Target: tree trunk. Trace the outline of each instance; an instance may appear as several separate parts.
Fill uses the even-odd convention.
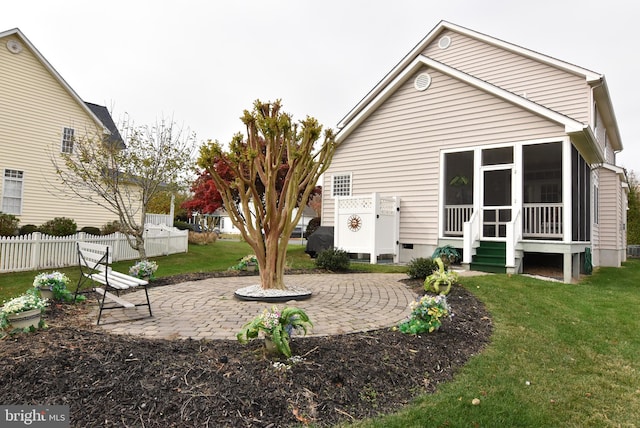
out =
[[[265,254],[261,256],[257,254],[259,268],[261,281],[261,287],[264,289],[277,289],[282,290],[286,289],[283,279],[284,271],[284,266],[283,259],[286,260],[286,248],[284,253],[280,251],[279,246],[280,236],[265,236],[265,244],[264,248]]]

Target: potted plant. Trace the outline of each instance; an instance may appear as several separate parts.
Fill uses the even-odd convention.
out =
[[[41,326],[42,321],[41,316],[47,304],[47,300],[39,297],[34,290],[5,302],[0,310],[0,327],[5,328],[10,325],[16,329],[35,328]]]
[[[39,292],[41,297],[47,299],[52,299],[61,300],[62,294],[66,291],[70,281],[66,275],[57,271],[50,273],[41,273],[35,276],[33,283],[34,288]]]
[[[293,307],[286,307],[280,310],[274,305],[270,309],[266,309],[259,315],[243,326],[241,330],[237,335],[237,339],[242,343],[246,343],[250,340],[258,337],[261,331],[265,339],[265,346],[267,353],[276,354],[282,354],[287,357],[291,357],[291,351],[289,343],[292,331],[295,330],[303,330],[305,335],[307,332],[307,326],[313,326],[307,314],[301,309]]]
[[[154,274],[158,268],[156,261],[142,260],[130,267],[129,272],[130,275],[141,279],[150,280],[154,279]]]
[[[438,269],[433,271],[434,272],[425,279],[424,284],[425,291],[431,291],[438,294],[447,295],[450,291],[452,285],[457,284],[458,280],[458,275],[456,272],[448,270],[441,258],[438,257],[433,260],[438,264]],[[442,290],[441,287],[445,287]]]
[[[258,261],[255,255],[251,254],[244,257],[239,261],[239,263],[229,268],[229,270],[238,271],[247,271],[252,272],[257,270]]]
[[[416,335],[424,333],[431,333],[438,330],[442,324],[442,318],[449,316],[450,318],[452,314],[445,295],[439,295],[435,296],[425,295],[419,300],[411,303],[411,313],[408,319],[397,327],[403,333]]]

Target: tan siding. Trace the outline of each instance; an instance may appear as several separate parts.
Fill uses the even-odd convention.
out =
[[[46,69],[26,46],[22,53],[15,55],[4,48],[7,39],[2,39],[0,45],[0,114],[0,175],[7,168],[24,171],[22,215],[19,216],[20,225],[31,224],[39,225],[55,217],[69,217],[75,219],[79,227],[86,226],[100,226],[115,219],[114,215],[99,207],[70,197],[63,197],[59,194],[53,194],[56,177],[51,160],[51,154],[59,154],[62,131],[65,126],[75,128],[76,137],[87,131],[92,133],[98,130],[97,125],[84,109]]]
[[[621,205],[621,191],[617,175],[612,171],[605,169],[600,169],[599,180],[600,210],[599,222],[600,238],[599,247],[602,249],[619,249],[620,245]]]
[[[442,34],[451,37],[452,43],[450,47],[443,50],[438,47],[438,38],[421,53],[452,67],[522,96],[525,92],[528,99],[582,122],[589,123],[590,101],[590,88],[583,78],[523,56],[460,34],[447,30]]]
[[[338,146],[331,166],[325,175],[325,188],[330,189],[331,173],[352,172],[353,195],[361,195],[375,192],[401,198],[400,237],[403,243],[434,244],[438,235],[438,218],[439,158],[441,150],[520,141],[541,138],[565,136],[561,127],[431,69],[432,83],[425,93],[414,90],[412,76]],[[323,211],[323,225],[333,225],[333,203],[328,192],[324,192]]]

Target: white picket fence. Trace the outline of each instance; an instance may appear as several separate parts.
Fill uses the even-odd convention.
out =
[[[45,235],[37,232],[28,235],[9,237],[0,237],[0,273],[60,268],[79,264],[76,246],[76,241],[82,241],[102,244],[111,246],[113,250],[113,261],[138,259],[138,252],[132,249],[128,243],[125,235],[119,232],[103,236],[90,235],[83,232],[63,237]],[[148,257],[152,257],[187,252],[188,248],[188,232],[164,226],[156,226],[148,225],[145,234],[145,248]]]

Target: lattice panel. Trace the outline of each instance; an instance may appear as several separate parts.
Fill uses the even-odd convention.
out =
[[[347,199],[338,199],[338,206],[339,210],[352,210],[356,209],[363,210],[370,210],[372,207],[372,198],[351,198]]]
[[[385,215],[394,215],[396,211],[395,201],[392,199],[383,198],[379,200],[379,213]]]

